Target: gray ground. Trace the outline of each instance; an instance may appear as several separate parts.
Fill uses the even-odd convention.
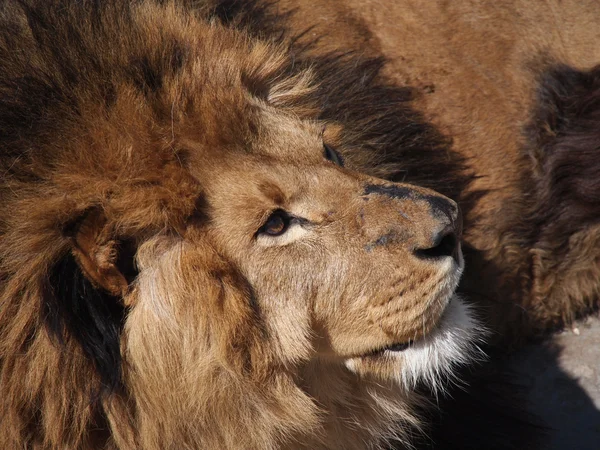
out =
[[[547,450],[600,450],[600,318],[596,315],[575,324],[574,329],[566,330],[553,336],[543,343],[528,346],[512,356],[511,365],[521,382],[529,391],[528,397],[532,410],[551,427],[547,446]]]

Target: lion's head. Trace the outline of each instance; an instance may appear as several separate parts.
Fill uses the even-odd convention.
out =
[[[2,281],[0,347],[2,437],[4,446],[155,448],[258,448],[291,447],[362,448],[402,434],[407,422],[415,423],[409,407],[418,400],[411,390],[420,379],[437,386],[456,362],[465,360],[475,335],[473,319],[454,293],[462,270],[460,213],[455,202],[429,189],[379,179],[357,171],[359,156],[344,145],[344,124],[320,118],[319,84],[310,68],[294,69],[283,49],[199,18],[171,5],[115,3],[90,13],[74,4],[63,10],[49,1],[34,7],[7,8],[2,21],[20,36],[17,44],[5,31],[2,37],[2,154],[0,276]],[[62,45],[48,41],[49,29]]]

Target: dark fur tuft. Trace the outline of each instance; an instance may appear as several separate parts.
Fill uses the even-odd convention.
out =
[[[92,361],[102,380],[104,389],[111,391],[121,387],[121,368],[120,335],[125,313],[125,309],[118,298],[113,297],[99,289],[95,288],[84,275],[72,255],[68,254],[51,271],[42,308],[43,317],[50,332],[60,344],[70,337],[74,338],[81,346],[86,356]]]
[[[222,24],[244,30],[255,36],[270,39],[282,39],[285,34],[284,16],[275,12],[277,0],[269,1],[247,0],[213,0],[208,4],[212,4],[208,18],[217,18]]]
[[[600,223],[600,66],[585,73],[566,66],[559,66],[545,73],[540,84],[537,108],[534,121],[527,131],[532,144],[531,156],[534,162],[534,172],[537,190],[540,196],[533,220],[540,229],[544,241],[566,245],[570,235],[591,225]]]
[[[512,229],[520,248],[529,248],[531,272],[528,276],[530,295],[530,315],[538,333],[562,326],[596,307],[600,293],[596,281],[600,270],[597,231],[600,221],[600,66],[584,72],[562,65],[544,71],[540,78],[533,118],[525,130],[528,143],[526,155],[532,163],[532,177],[524,182],[522,190],[530,194],[525,200],[526,207],[521,225]]]

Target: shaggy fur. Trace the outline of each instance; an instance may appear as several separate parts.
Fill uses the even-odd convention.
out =
[[[535,317],[543,317],[554,325],[559,325],[595,307],[600,293],[598,279],[600,215],[598,196],[600,189],[600,165],[597,160],[600,149],[600,69],[596,67],[588,71],[578,71],[565,66],[547,69],[541,78],[534,120],[527,130],[530,141],[529,154],[533,164],[533,191],[537,194],[527,222],[532,225],[529,243],[532,259],[532,272],[531,301]]]
[[[525,19],[512,30],[502,29],[504,9],[482,2],[428,2],[397,1],[391,8],[364,8],[364,0],[252,2],[224,1],[24,0],[0,3],[0,442],[2,448],[196,449],[201,448],[379,448],[391,443],[407,447],[422,425],[415,411],[424,406],[418,385],[434,392],[445,389],[457,366],[477,357],[478,324],[466,302],[480,304],[484,321],[498,339],[523,338],[561,324],[597,305],[599,256],[597,212],[598,69],[581,70],[555,64],[558,54],[533,52],[539,35]],[[519,29],[531,46],[515,52],[523,59],[506,64],[505,39]],[[495,18],[501,38],[490,39],[469,22],[472,12]],[[465,257],[468,269],[455,296],[464,261],[457,243],[462,231],[460,213],[448,196],[459,201],[465,220]],[[594,53],[577,54],[563,41],[569,64],[584,66]],[[564,7],[583,19],[598,12]],[[515,3],[509,17],[530,17]]]
[[[459,157],[444,156],[445,141],[407,105],[411,92],[382,82],[380,59],[338,53],[311,58],[282,37],[268,41],[241,23],[268,13],[263,8],[241,11],[194,2],[58,1],[3,3],[0,51],[1,240],[0,379],[0,445],[6,448],[232,448],[377,448],[394,441],[408,445],[410,434],[421,426],[412,408],[423,401],[414,388],[421,381],[441,390],[455,367],[470,360],[477,348],[477,324],[467,306],[454,294],[462,271],[460,212],[453,201],[427,188],[394,183],[352,170],[368,165],[372,174],[398,180],[424,156],[440,162],[422,175],[424,186],[446,185],[457,193],[468,183]]]

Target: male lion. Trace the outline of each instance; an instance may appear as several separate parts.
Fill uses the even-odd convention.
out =
[[[363,448],[406,437],[403,432],[416,421],[410,408],[419,399],[411,392],[420,378],[436,386],[456,363],[466,360],[475,337],[475,324],[464,304],[454,294],[463,266],[460,244],[461,218],[455,202],[431,190],[375,178],[343,166],[344,132],[334,119],[322,118],[324,92],[315,70],[301,63],[296,68],[284,48],[219,24],[204,11],[172,2],[101,2],[43,1],[3,5],[1,55],[2,241],[0,252],[2,285],[0,439],[2,448],[138,448],[142,449],[259,448]],[[389,139],[415,141],[412,146],[437,146],[433,132],[397,104],[404,92],[394,88],[365,85],[365,110],[374,95],[389,97],[403,117],[377,118],[391,121]],[[346,68],[355,79],[370,69],[353,67],[354,61],[333,60],[322,63]],[[355,129],[354,146],[380,136],[367,127]],[[345,152],[350,168],[355,157]],[[431,145],[422,135],[432,133]]]
[[[508,305],[528,306],[529,287],[550,296],[555,285],[545,279],[556,255],[580,258],[582,278],[597,272],[597,245],[585,253],[580,250],[594,241],[593,205],[569,216],[579,222],[572,226],[545,204],[564,199],[565,210],[580,201],[552,185],[552,161],[541,153],[530,170],[524,163],[486,181],[493,149],[477,148],[449,124],[450,109],[441,108],[437,125],[455,139],[455,146],[411,107],[419,107],[430,121],[435,107],[406,87],[400,71],[386,79],[381,55],[398,56],[387,47],[395,33],[382,29],[376,49],[376,8],[359,17],[353,12],[354,2],[269,2],[145,0],[20,0],[0,3],[0,448],[47,449],[382,448],[389,444],[410,446],[411,432],[421,426],[415,410],[423,403],[417,384],[434,391],[444,388],[456,366],[476,358],[481,332],[472,312],[455,292],[463,269],[461,212],[452,198],[459,199],[467,219],[468,257],[486,262],[469,273],[463,291],[472,294],[472,281],[484,276],[485,299],[509,291]],[[554,123],[555,111],[545,103],[531,122],[523,152],[559,148],[553,130],[569,131],[569,124]],[[550,317],[525,327],[523,335],[571,316],[573,301],[563,301],[544,316],[537,302],[531,318]],[[474,134],[497,136],[488,117],[466,101],[458,105],[471,111],[473,122],[455,127],[490,126]],[[567,293],[586,308],[595,301],[599,283],[590,281]],[[497,202],[533,183],[539,191],[504,212]],[[565,87],[585,95],[596,79],[582,73]],[[556,248],[535,246],[543,236],[579,239]],[[522,328],[509,311],[487,326]],[[522,205],[530,214],[517,223],[510,221]],[[328,39],[320,29],[327,19],[334,24]],[[564,111],[577,117],[577,107],[567,102]],[[597,167],[588,156],[585,175]]]

